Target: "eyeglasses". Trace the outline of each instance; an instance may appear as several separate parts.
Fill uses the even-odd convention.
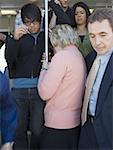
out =
[[[26,21],[25,24],[27,26],[36,25],[40,23],[37,21],[30,22],[32,21]]]

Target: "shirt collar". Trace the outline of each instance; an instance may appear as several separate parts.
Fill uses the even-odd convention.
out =
[[[100,57],[101,63],[102,64],[103,64],[107,61],[105,60],[108,60],[113,52],[113,46],[108,52],[103,55],[99,55],[98,57]]]

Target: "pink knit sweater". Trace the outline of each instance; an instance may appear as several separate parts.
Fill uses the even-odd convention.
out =
[[[39,82],[38,86],[39,94],[43,100],[47,101],[44,112],[45,122],[45,126],[58,129],[66,129],[73,128],[79,125],[80,123],[80,118],[82,102],[84,88],[85,86],[86,72],[86,68],[84,60],[82,56],[76,47],[71,45],[71,46],[66,47],[61,51],[57,52],[52,59],[52,60],[47,71],[41,71],[40,77],[39,78]]]

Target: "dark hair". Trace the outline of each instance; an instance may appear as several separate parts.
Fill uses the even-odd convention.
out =
[[[88,23],[92,23],[97,22],[95,21],[101,22],[106,19],[107,21],[108,19],[108,23],[109,22],[112,29],[113,31],[113,10],[109,8],[110,9],[106,8],[103,8],[105,9],[98,9],[94,10],[92,14],[88,19]]]
[[[24,24],[26,19],[26,18],[30,20],[31,22],[36,21],[41,22],[41,10],[38,8],[40,7],[38,7],[34,4],[29,3],[29,4],[24,5],[21,9],[21,17]]]
[[[72,10],[73,8],[73,12],[75,15],[75,11],[77,7],[81,7],[85,10],[86,14],[86,22],[87,24],[87,20],[90,15],[91,15],[88,5],[83,2],[78,2],[74,4]],[[76,19],[75,21],[75,26],[76,24]]]

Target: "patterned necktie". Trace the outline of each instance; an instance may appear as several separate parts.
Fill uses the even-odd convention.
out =
[[[82,125],[86,122],[87,118],[87,113],[88,105],[90,94],[92,90],[92,88],[96,78],[100,65],[100,61],[101,61],[99,56],[97,56],[92,66],[87,79],[86,83],[86,87],[84,99],[83,104],[82,113],[81,117],[82,121]]]

